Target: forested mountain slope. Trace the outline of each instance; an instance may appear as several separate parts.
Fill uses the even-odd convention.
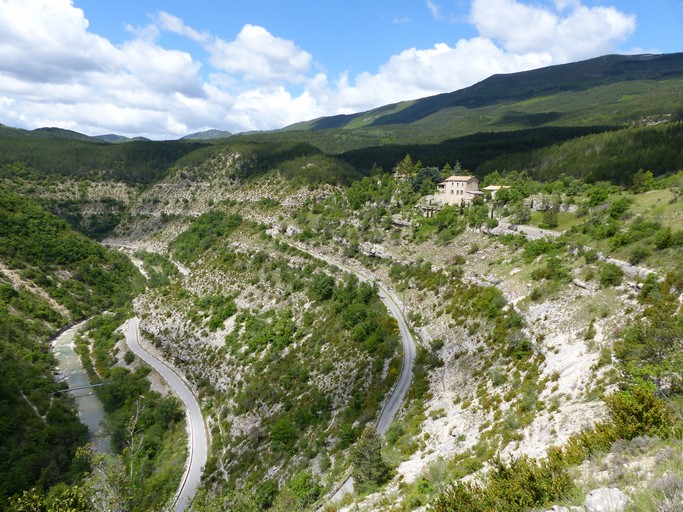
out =
[[[604,90],[615,84],[628,88],[630,82],[648,81],[651,85],[683,77],[683,54],[662,55],[609,55],[585,61],[542,68],[535,70],[503,75],[494,75],[474,85],[458,91],[386,106],[358,114],[328,117],[291,126],[288,130],[303,129],[317,130],[335,128],[358,128],[421,123],[421,127],[427,129],[428,125],[427,119],[449,111],[453,116],[462,117],[466,113],[455,109],[475,110],[490,106],[515,105],[523,106],[525,101],[542,99],[567,97],[568,93],[579,92],[582,96],[575,95],[571,109],[583,110],[591,101],[591,96],[585,93],[600,89]],[[529,123],[536,125],[554,124],[567,113],[563,111],[567,105],[558,105],[560,110],[553,112],[539,112],[534,115],[534,107],[528,104],[521,109],[528,108],[527,115],[522,111],[516,112],[518,119],[514,119],[512,110],[507,118],[508,124]],[[624,108],[624,117],[637,115],[632,109]]]

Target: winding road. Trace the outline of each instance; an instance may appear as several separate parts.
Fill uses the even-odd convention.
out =
[[[200,482],[202,471],[207,459],[208,447],[205,427],[201,409],[195,397],[183,379],[163,361],[146,351],[140,346],[138,329],[139,319],[135,317],[128,322],[127,343],[132,351],[157,371],[168,383],[185,405],[188,420],[189,436],[189,455],[186,470],[174,500],[175,511],[186,510]],[[379,297],[387,308],[390,314],[396,318],[401,336],[404,357],[401,371],[379,415],[375,425],[378,433],[384,436],[395,417],[411,384],[416,351],[415,341],[408,326],[400,306],[385,287],[379,285]],[[375,282],[372,278],[333,259],[294,242],[288,242],[293,246],[315,258],[322,260],[345,271],[352,273],[362,281]],[[353,478],[349,475],[340,483],[326,502],[337,502],[345,495],[353,492]],[[187,269],[180,268],[181,273],[187,276]]]
[[[203,418],[200,406],[192,392],[182,378],[172,369],[162,361],[143,349],[139,343],[139,319],[136,317],[128,321],[126,340],[129,347],[135,354],[156,370],[169,385],[185,405],[189,435],[189,445],[188,462],[180,485],[174,498],[173,506],[176,511],[183,511],[187,509],[200,481],[203,469],[207,459],[208,449],[207,437]]]
[[[387,308],[390,314],[396,318],[401,336],[404,357],[401,372],[384,405],[376,422],[376,429],[379,434],[384,436],[395,417],[406,395],[412,380],[412,374],[416,353],[415,341],[399,305],[384,286],[379,285],[379,297]],[[315,258],[354,274],[362,281],[375,282],[372,278],[325,255],[316,252],[302,245],[292,242],[286,242]],[[345,495],[353,492],[353,478],[349,475],[340,484],[330,496],[326,502],[338,502]]]

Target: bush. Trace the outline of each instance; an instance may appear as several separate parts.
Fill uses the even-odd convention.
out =
[[[488,475],[483,487],[458,482],[438,495],[431,508],[435,512],[486,512],[494,510],[498,512],[520,512],[552,503],[569,495],[573,488],[573,483],[564,463],[554,460],[540,461],[523,457],[512,461],[508,464],[496,458],[492,462],[492,470]]]
[[[321,487],[315,479],[310,471],[302,471],[293,477],[288,484],[288,488],[291,489],[298,510],[305,510],[308,506],[316,501],[320,495],[321,491]]]
[[[335,281],[333,277],[323,273],[318,273],[313,276],[308,289],[308,295],[311,300],[318,302],[325,301],[333,297],[335,285]]]
[[[600,274],[600,282],[603,287],[613,286],[617,286],[621,284],[622,280],[624,274],[622,269],[618,265],[611,263],[606,263],[602,268]]]
[[[124,356],[124,360],[127,365],[129,365],[134,361],[135,357],[134,353],[132,351],[128,350],[127,350]]]
[[[664,438],[670,437],[673,432],[674,424],[672,413],[665,401],[655,395],[654,386],[642,384],[628,390],[615,393],[606,397],[605,401],[611,413],[614,438],[630,440],[638,436],[650,436]]]
[[[272,447],[273,451],[291,451],[296,443],[297,437],[296,429],[293,423],[287,418],[281,418],[275,422],[270,431],[270,436],[272,443]]]
[[[639,245],[634,248],[629,256],[629,264],[636,265],[644,260],[651,255],[651,251],[645,246]]]
[[[551,208],[544,211],[542,215],[542,222],[540,225],[541,228],[552,228],[557,227],[559,223],[558,218],[558,210],[555,208]]]
[[[598,260],[598,253],[599,252],[594,249],[589,249],[586,251],[584,251],[583,256],[588,264],[597,262]]]

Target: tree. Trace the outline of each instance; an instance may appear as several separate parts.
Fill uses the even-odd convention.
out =
[[[382,441],[373,425],[368,425],[359,439],[351,449],[352,475],[359,490],[365,490],[381,484],[387,481],[390,475],[390,469],[384,460],[381,453]]]
[[[542,218],[542,223],[541,228],[553,228],[558,226],[558,209],[554,206],[550,208],[543,211]]]
[[[482,202],[474,201],[471,207],[467,211],[466,216],[470,227],[479,228],[486,223],[488,219],[489,209],[488,205]]]
[[[420,192],[421,195],[425,195],[430,194],[436,191],[436,184],[442,181],[441,171],[435,167],[424,167],[419,169],[411,179],[411,186],[414,192]]]
[[[332,298],[335,287],[335,281],[333,277],[323,273],[316,273],[310,283],[308,291],[308,295],[311,300],[319,302],[325,301]]]
[[[394,170],[396,175],[402,177],[411,177],[422,168],[421,162],[414,163],[410,155],[411,154],[406,154],[403,160],[397,164]]]
[[[633,176],[632,181],[633,185],[632,186],[634,193],[643,193],[653,189],[655,184],[654,176],[651,171],[644,171],[641,167]]]
[[[42,493],[35,489],[30,490],[10,499],[8,512],[91,512],[93,509],[90,503],[84,494],[82,489],[76,486],[70,487],[56,488],[50,497],[45,497]]]
[[[142,484],[145,462],[145,454],[140,452],[143,448],[144,434],[141,427],[141,419],[146,407],[140,399],[135,402],[135,409],[125,428],[125,447],[119,455],[106,454],[96,454],[91,444],[79,450],[78,455],[89,462],[92,468],[92,472],[85,481],[83,488],[95,511],[128,511],[139,507],[144,498]]]

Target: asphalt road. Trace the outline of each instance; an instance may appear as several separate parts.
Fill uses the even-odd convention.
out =
[[[139,343],[138,324],[139,320],[137,317],[129,320],[126,340],[129,347],[135,354],[156,370],[169,385],[185,405],[189,435],[189,446],[188,461],[185,472],[175,496],[174,507],[175,511],[183,511],[187,509],[200,481],[203,469],[207,459],[208,447],[206,432],[201,409],[195,397],[187,385],[179,375],[162,361],[144,350]]]
[[[376,429],[379,434],[384,436],[394,419],[406,395],[411,383],[413,366],[416,354],[416,345],[401,309],[397,303],[383,286],[379,286],[379,296],[391,315],[396,318],[401,336],[404,356],[402,368],[398,378],[376,422]],[[320,259],[345,271],[355,274],[361,280],[371,282],[371,278],[326,256],[313,251],[296,243],[292,243],[292,245],[316,258]],[[349,475],[329,498],[327,502],[337,502],[345,495],[353,492],[353,479]]]
[[[387,400],[377,421],[376,428],[378,432],[383,436],[388,429],[396,415],[406,395],[412,380],[412,371],[416,353],[416,347],[414,339],[406,322],[400,307],[398,305],[382,286],[378,295],[389,311],[397,320],[402,341],[404,358],[403,359],[403,365],[398,379]]]

